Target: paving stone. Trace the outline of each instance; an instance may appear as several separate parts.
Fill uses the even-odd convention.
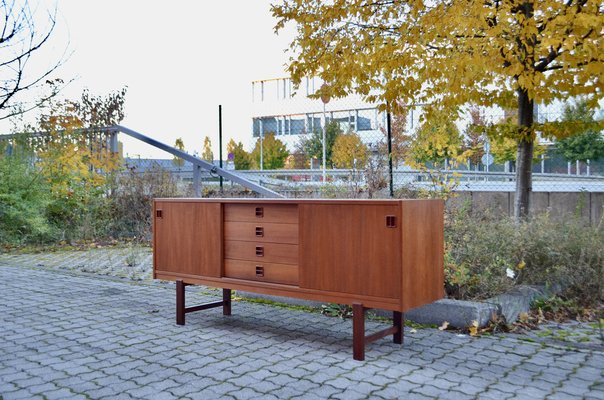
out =
[[[59,400],[63,400],[67,398],[72,398],[74,394],[70,391],[66,389],[58,389],[60,390],[48,391],[44,393],[44,397],[48,400],[52,400],[56,399]]]
[[[367,399],[367,394],[361,393],[360,393],[352,389],[348,389],[348,390],[330,396],[330,398],[344,400],[356,400]]]
[[[280,399],[287,399],[300,398],[304,399],[308,398],[307,392],[299,391],[295,386],[292,385],[288,386],[284,386],[278,389],[274,390],[269,394],[262,394],[254,399],[264,400],[265,396],[274,396]],[[318,398],[320,397],[315,397]]]
[[[535,399],[547,399],[551,392],[551,390],[546,390],[533,387],[526,387],[521,389],[516,392],[516,397],[528,398]]]
[[[33,399],[43,399],[45,398],[41,395],[33,395],[25,389],[20,390],[8,393],[5,393],[3,398],[6,400]]]
[[[417,393],[431,397],[438,397],[447,392],[447,391],[436,387],[431,385],[424,385],[412,390],[413,393]]]
[[[384,389],[373,392],[372,395],[380,398],[389,399],[396,399],[400,398],[402,394],[408,394],[412,389],[419,388],[419,385],[412,384],[408,384],[408,386],[398,387],[390,386]]]
[[[514,394],[501,392],[501,391],[493,389],[490,389],[486,391],[479,394],[478,394],[477,398],[483,400],[481,399],[490,400],[499,400],[508,399],[514,396]]]
[[[576,400],[577,396],[562,392],[554,392],[554,393],[548,396],[548,400],[550,399],[553,400]]]
[[[577,397],[580,397],[588,393],[590,389],[589,388],[588,386],[582,386],[566,381],[568,382],[564,382],[561,386],[556,389],[557,392],[561,392],[573,395]]]
[[[441,394],[438,398],[442,400],[471,400],[475,399],[475,396],[471,395],[455,390],[449,390],[448,392]]]
[[[305,394],[310,398],[317,398],[324,399],[329,398],[333,396],[338,393],[342,393],[342,389],[338,389],[330,385],[322,385],[315,389],[308,390]]]

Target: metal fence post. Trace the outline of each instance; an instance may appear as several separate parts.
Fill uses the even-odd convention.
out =
[[[196,165],[193,165],[193,185],[194,193],[195,197],[201,197],[201,187],[200,180],[201,182],[200,166]]]
[[[387,133],[388,159],[389,179],[389,183],[390,197],[393,198],[394,196],[393,172],[393,165],[392,142],[391,118],[391,112],[388,109],[387,116]]]
[[[219,166],[222,170],[223,166],[222,146],[222,105],[219,105],[219,117],[218,115],[219,123]],[[223,187],[223,177],[221,176],[219,177],[220,181],[220,189],[222,193]]]
[[[113,131],[111,132],[110,133],[110,149],[111,153],[117,153],[119,152],[118,139],[118,132],[114,131]]]

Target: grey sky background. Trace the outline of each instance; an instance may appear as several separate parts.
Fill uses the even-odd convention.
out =
[[[227,1],[185,0],[172,1],[128,0],[57,0],[58,24],[51,43],[36,61],[42,66],[63,53],[67,39],[72,55],[54,76],[66,79],[77,78],[61,95],[76,99],[86,86],[94,94],[104,94],[128,85],[123,125],[171,145],[177,137],[183,137],[187,152],[201,151],[204,136],[211,136],[216,158],[218,154],[218,105],[223,104],[223,122],[224,144],[232,137],[251,145],[251,81],[286,76],[284,65],[291,54],[285,52],[293,36],[293,28],[275,36],[273,28],[276,21],[270,14],[270,0],[231,0]],[[169,157],[167,153],[161,152],[122,137],[125,152],[131,155]],[[43,0],[40,5],[53,9],[55,0]]]

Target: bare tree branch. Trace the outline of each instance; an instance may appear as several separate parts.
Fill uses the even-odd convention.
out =
[[[58,57],[58,61],[52,63],[41,71],[35,71],[30,61],[39,55],[40,50],[48,44],[51,37],[55,31],[57,20],[57,9],[49,10],[46,15],[38,9],[37,5],[32,8],[30,0],[0,0],[0,21],[3,25],[0,29],[0,121],[36,108],[58,93],[62,85],[50,85],[51,93],[43,96],[30,104],[18,104],[20,99],[19,93],[42,86],[47,83],[50,75],[62,65],[66,58],[66,51]],[[42,23],[42,29],[38,25]]]

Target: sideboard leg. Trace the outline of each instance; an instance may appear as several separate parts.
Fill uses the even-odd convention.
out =
[[[231,289],[223,289],[223,315],[227,316],[231,315]]]
[[[353,306],[353,359],[359,361],[363,361],[365,357],[365,309],[362,304],[358,303],[353,303],[352,308]]]
[[[181,280],[176,280],[176,324],[181,325],[185,325],[185,283]]]
[[[404,333],[404,316],[402,312],[397,311],[393,311],[393,325],[396,329],[396,330],[393,336],[393,342],[398,344],[402,344],[403,343]]]

